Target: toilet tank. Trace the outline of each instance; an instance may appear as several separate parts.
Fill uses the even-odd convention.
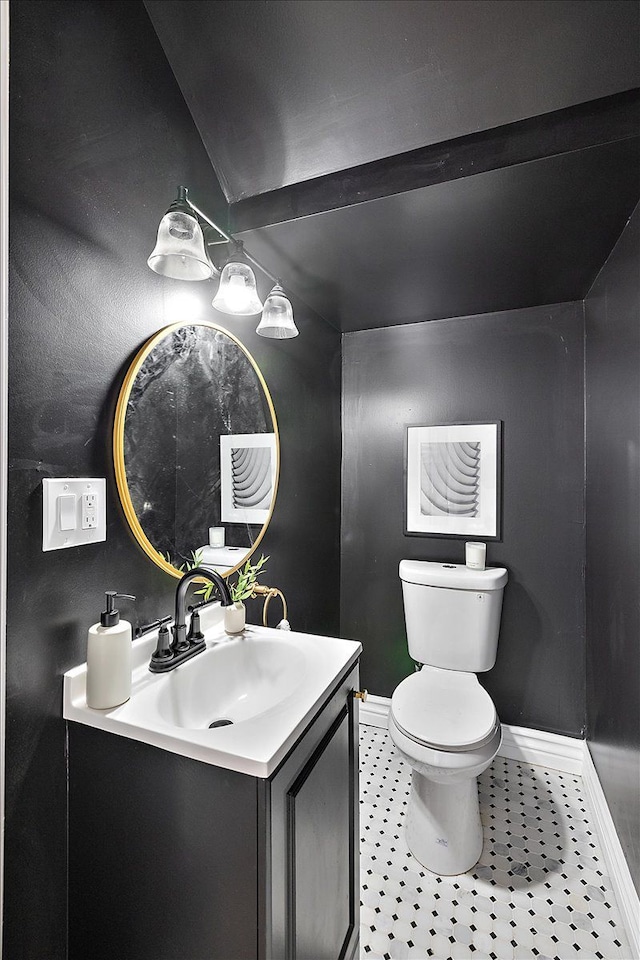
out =
[[[402,585],[407,636],[410,656],[417,662],[447,669],[476,673],[491,670],[496,658],[504,587],[508,578],[507,570],[499,567],[488,568],[483,571],[470,569],[464,565],[429,561],[401,560],[399,570]]]

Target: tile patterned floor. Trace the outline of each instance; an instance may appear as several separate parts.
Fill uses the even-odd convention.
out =
[[[632,960],[602,856],[584,801],[581,778],[497,757],[492,766],[479,779],[479,792],[485,843],[482,859],[470,873],[454,878],[439,877],[425,870],[409,853],[404,837],[403,822],[409,794],[410,767],[397,755],[385,729],[361,726],[361,960],[467,960],[533,960]]]

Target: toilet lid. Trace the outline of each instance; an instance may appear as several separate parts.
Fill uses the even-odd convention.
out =
[[[425,666],[419,671],[402,681],[393,694],[391,705],[392,715],[398,727],[411,739],[444,750],[460,750],[481,745],[489,740],[495,730],[497,719],[495,707],[489,695],[480,684],[475,675]]]

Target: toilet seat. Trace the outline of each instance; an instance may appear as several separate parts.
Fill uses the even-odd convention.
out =
[[[454,752],[460,752],[477,749],[490,741],[495,735],[499,722],[493,702],[474,674],[423,666],[421,670],[402,681],[393,694],[391,704],[391,714],[398,729],[408,738],[418,744],[436,750]]]

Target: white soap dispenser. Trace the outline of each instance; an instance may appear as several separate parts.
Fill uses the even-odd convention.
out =
[[[131,690],[132,658],[132,632],[130,623],[120,619],[120,615],[114,604],[116,597],[135,600],[132,596],[119,594],[114,591],[106,591],[106,609],[101,613],[100,622],[91,626],[88,632],[86,690],[87,707],[98,709],[108,709],[122,704],[130,698]]]

